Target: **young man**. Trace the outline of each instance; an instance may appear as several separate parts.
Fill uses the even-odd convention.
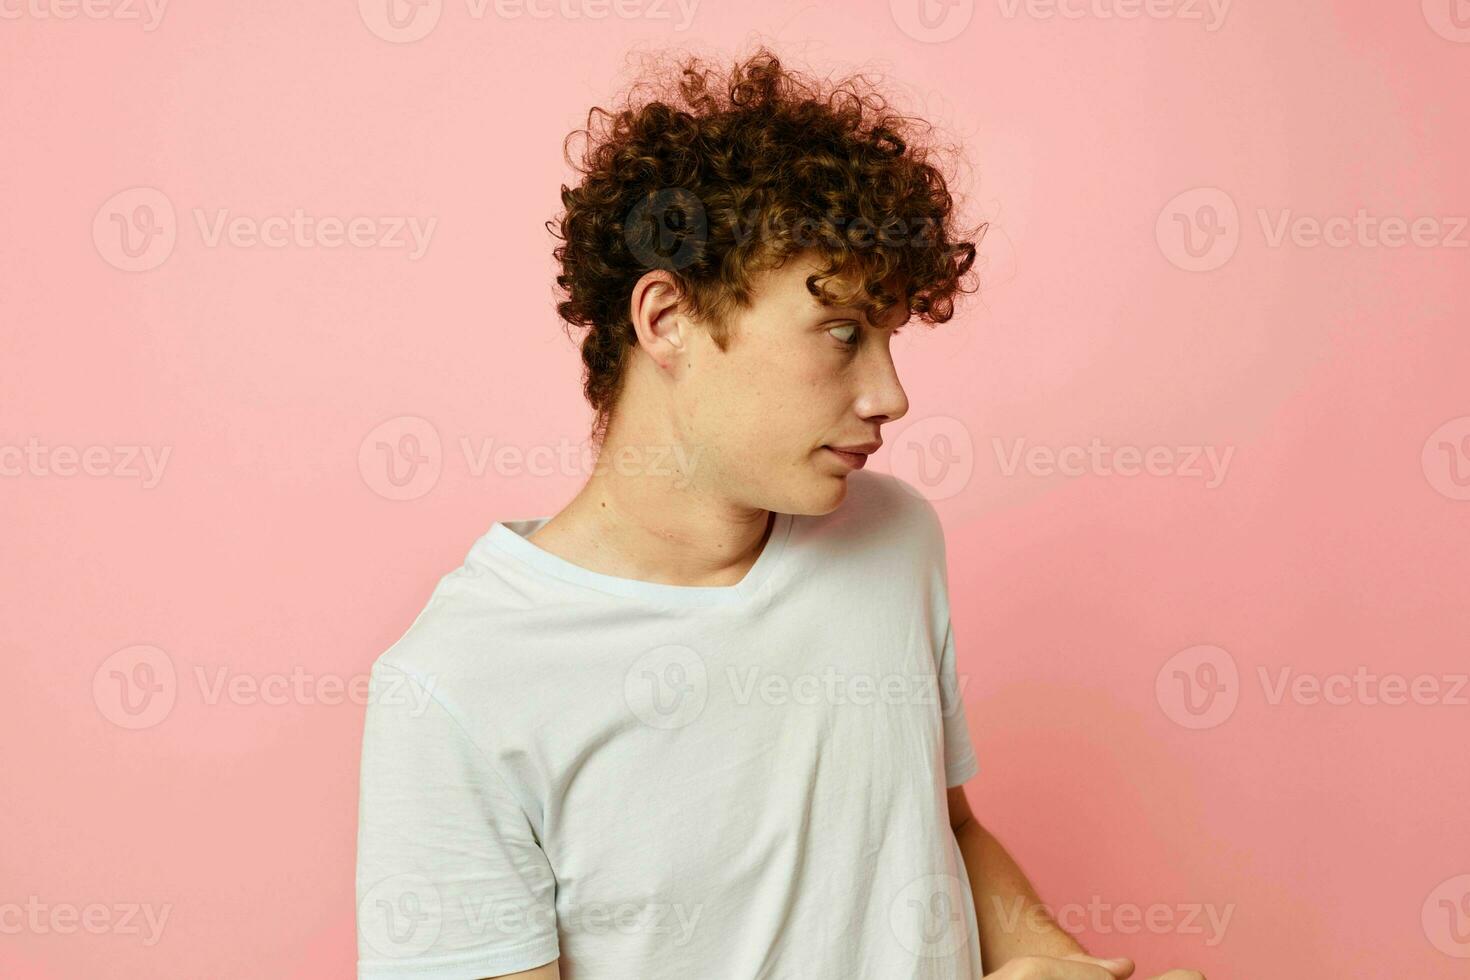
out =
[[[563,189],[561,315],[588,330],[582,349],[600,468],[556,516],[495,522],[437,587],[408,632],[374,663],[363,747],[358,862],[360,978],[454,980],[507,976],[538,980],[971,980],[984,970],[997,977],[1108,980],[1132,973],[1129,961],[1094,959],[1042,914],[996,915],[1039,903],[1012,859],[972,816],[962,784],[977,772],[958,684],[941,525],[933,506],[896,477],[861,469],[888,424],[909,410],[890,352],[891,337],[911,316],[942,323],[975,257],[974,242],[956,239],[944,179],[904,142],[902,122],[867,103],[824,97],[761,51],[715,91],[692,64],[679,84],[683,108],[658,100],[623,110],[586,152],[580,188]],[[863,235],[897,216],[904,234]]]

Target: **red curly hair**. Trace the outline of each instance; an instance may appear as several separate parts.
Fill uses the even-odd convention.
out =
[[[823,303],[861,306],[874,321],[900,301],[921,321],[936,325],[952,318],[956,294],[977,288],[967,280],[985,224],[965,233],[954,230],[954,203],[944,175],[930,160],[935,149],[917,139],[920,120],[897,114],[861,74],[829,85],[786,69],[764,46],[724,75],[688,56],[669,74],[645,76],[615,111],[593,107],[586,127],[566,137],[566,161],[583,176],[577,188],[560,187],[564,213],[547,227],[561,243],[552,252],[560,265],[558,314],[587,333],[581,342],[584,394],[596,413],[591,439],[601,445],[623,383],[625,356],[636,342],[628,307],[633,286],[652,268],[670,270],[691,315],[705,322],[716,345],[727,350],[729,313],[750,303],[753,274],[782,265],[791,254],[814,249],[821,272],[807,278],[807,289]],[[588,140],[579,159],[572,159],[571,143],[579,134]]]

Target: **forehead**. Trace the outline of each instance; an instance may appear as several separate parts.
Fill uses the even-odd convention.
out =
[[[790,316],[815,317],[849,316],[875,326],[898,325],[908,320],[908,311],[901,302],[886,311],[884,315],[875,320],[864,305],[868,298],[864,291],[849,297],[850,279],[840,274],[817,280],[816,286],[846,302],[824,303],[806,287],[806,278],[822,273],[824,265],[815,257],[803,253],[791,256],[780,268],[766,270],[756,276],[754,284],[755,302]],[[895,288],[895,293],[901,297],[903,290]]]

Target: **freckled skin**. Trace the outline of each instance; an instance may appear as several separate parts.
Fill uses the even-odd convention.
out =
[[[657,365],[658,332],[669,335],[655,317],[652,341],[633,353],[625,394],[634,401],[649,399],[667,406],[678,440],[702,448],[695,474],[699,485],[750,506],[792,513],[822,514],[837,508],[845,494],[847,469],[819,447],[825,444],[849,445],[881,439],[883,426],[905,415],[909,406],[890,354],[891,333],[906,320],[906,309],[891,309],[881,324],[870,323],[858,308],[824,307],[805,288],[805,279],[820,268],[812,257],[799,255],[757,279],[750,307],[732,313],[729,349],[721,352],[704,329],[679,313],[678,340],[691,349],[686,357],[668,360],[678,368],[664,370]],[[647,273],[643,284],[663,274]]]

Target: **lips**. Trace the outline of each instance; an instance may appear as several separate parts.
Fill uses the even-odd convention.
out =
[[[877,451],[882,445],[881,440],[875,440],[868,443],[847,445],[828,445],[824,447],[832,450],[856,454],[871,455]]]
[[[824,446],[828,451],[845,464],[855,469],[859,469],[864,466],[868,457],[869,453],[842,450],[829,446]]]

